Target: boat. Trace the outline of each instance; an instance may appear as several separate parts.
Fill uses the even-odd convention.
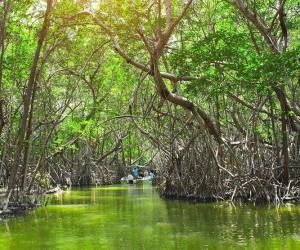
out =
[[[131,166],[127,167],[130,169],[130,174],[127,176],[121,178],[121,184],[140,184],[149,183],[151,184],[154,177],[154,173],[150,170],[149,170],[147,166]],[[147,174],[146,176],[140,176],[140,172],[142,171],[145,172],[146,170]]]
[[[121,184],[133,184],[133,180],[129,180],[128,177],[122,177],[121,180]]]
[[[147,177],[138,178],[133,180],[134,183],[137,184],[142,184],[147,183],[151,184],[153,179],[153,176],[145,176]]]
[[[128,179],[128,177],[122,177],[121,180],[121,184],[142,184],[147,183],[151,184],[154,177],[152,176],[148,176],[144,177],[139,177],[132,180],[133,179]]]

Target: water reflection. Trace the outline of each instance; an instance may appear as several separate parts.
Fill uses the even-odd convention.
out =
[[[119,186],[76,189],[51,197],[48,207],[38,209],[26,216],[12,219],[0,223],[0,249],[130,249],[300,249],[300,206],[290,206],[279,208],[264,206],[235,206],[225,203],[195,204],[179,201],[168,201],[160,199],[154,188],[150,186],[126,186]]]

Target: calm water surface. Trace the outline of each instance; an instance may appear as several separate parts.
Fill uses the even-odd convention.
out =
[[[52,197],[48,206],[44,208],[40,208],[23,217],[0,221],[0,250],[9,249],[13,250],[24,249],[28,250],[41,249],[131,249],[251,249],[300,249],[300,206],[291,205],[277,209],[273,207],[261,206],[234,206],[224,203],[196,204],[180,201],[168,201],[160,199],[154,188],[150,186],[126,186],[117,186],[74,189]]]

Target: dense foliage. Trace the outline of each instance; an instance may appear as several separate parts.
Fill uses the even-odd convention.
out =
[[[146,164],[158,170],[157,182],[162,195],[189,197],[205,199],[239,198],[273,200],[297,196],[297,192],[300,158],[300,6],[297,0],[252,1],[248,0],[173,0],[136,1],[102,0],[29,0],[25,1],[3,0],[1,4],[0,56],[0,185],[7,188],[6,201],[23,199],[28,193],[59,184],[77,185],[116,183],[126,172],[126,166],[134,164]]]

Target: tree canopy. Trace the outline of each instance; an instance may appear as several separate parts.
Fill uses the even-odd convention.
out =
[[[0,185],[7,187],[6,201],[23,198],[26,193],[60,183],[77,185],[98,183],[107,184],[117,182],[127,172],[126,165],[144,164],[158,170],[158,185],[163,195],[207,198],[218,197],[229,198],[242,197],[269,200],[293,191],[299,185],[300,117],[300,3],[295,0],[163,0],[146,1],[142,0],[29,0],[25,1],[3,0],[1,4],[0,19]],[[280,187],[279,193],[274,193],[274,185]]]

